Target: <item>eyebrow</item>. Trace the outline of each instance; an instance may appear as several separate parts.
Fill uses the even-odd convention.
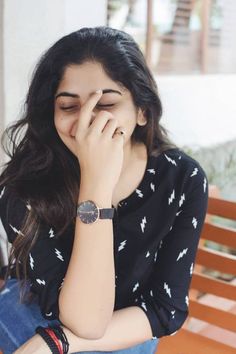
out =
[[[68,97],[77,98],[81,97],[77,94],[73,93],[64,91],[59,93],[55,96],[55,100],[59,97],[63,96]],[[120,95],[122,95],[122,93],[120,91],[112,89],[106,89],[102,90],[103,94],[110,93],[116,93]]]

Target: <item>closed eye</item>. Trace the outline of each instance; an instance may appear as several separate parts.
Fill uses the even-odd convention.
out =
[[[78,106],[70,106],[66,107],[60,107],[61,109],[67,111],[65,110],[70,110],[77,107]],[[98,107],[110,107],[115,105],[113,104],[105,104],[107,105],[103,104],[104,105],[100,104],[95,105]]]
[[[97,104],[98,107],[110,107],[115,105],[113,104],[102,104],[104,105],[100,104]]]

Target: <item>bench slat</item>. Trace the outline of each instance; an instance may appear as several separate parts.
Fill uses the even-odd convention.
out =
[[[191,354],[235,354],[236,350],[236,347],[232,347],[225,344],[208,338],[198,334],[182,328],[179,332],[172,336],[161,337],[158,345],[157,354]]]
[[[196,258],[196,263],[199,264],[206,266],[206,267],[226,273],[236,275],[236,269],[235,264],[236,260],[236,256],[224,253],[214,250],[205,247],[199,246]]]
[[[190,300],[189,303],[189,316],[197,318],[201,320],[220,327],[231,331],[236,332],[236,315],[204,304],[200,303],[199,302],[194,300]]]
[[[226,298],[232,300],[236,301],[236,286],[225,281],[218,279],[214,279],[208,275],[199,273],[194,271],[191,282],[191,289],[196,289],[202,292],[207,293]]]
[[[203,226],[201,235],[201,239],[204,239],[212,241],[236,249],[236,233],[235,229],[228,227],[224,226],[224,227],[216,225],[210,222],[205,222]]]
[[[208,208],[207,213],[212,214],[210,215],[215,215],[223,217],[234,220],[236,220],[236,203],[231,201],[225,200],[218,198],[210,197],[208,203]]]

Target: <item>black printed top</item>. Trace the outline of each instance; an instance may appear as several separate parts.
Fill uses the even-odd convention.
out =
[[[138,306],[143,310],[149,320],[153,335],[152,339],[175,333],[182,326],[188,315],[188,292],[195,262],[196,253],[200,236],[206,213],[208,201],[208,180],[206,174],[200,164],[181,149],[172,148],[157,156],[149,155],[145,171],[139,186],[127,197],[118,204],[113,220],[114,258],[116,283],[115,304],[114,310],[132,306]],[[43,317],[47,319],[59,319],[58,298],[68,266],[72,250],[74,234],[70,232],[64,237],[57,238],[54,228],[49,225],[41,225],[39,236],[28,255],[27,268],[31,291],[37,298]],[[27,208],[32,208],[29,204],[15,196],[7,187],[3,187],[0,192],[0,217],[10,243],[21,233],[20,228]]]

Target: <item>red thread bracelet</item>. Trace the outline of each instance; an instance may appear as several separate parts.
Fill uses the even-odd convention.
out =
[[[58,350],[59,350],[60,354],[63,354],[63,350],[62,345],[59,341],[53,330],[49,329],[50,328],[45,328],[46,331],[54,341],[57,346]]]

